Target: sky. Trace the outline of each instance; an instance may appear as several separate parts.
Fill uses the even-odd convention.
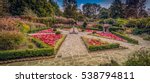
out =
[[[102,7],[109,8],[113,0],[77,0],[79,10],[80,9],[81,9],[84,4],[89,3],[96,3],[101,5]],[[57,1],[57,2],[60,7],[61,10],[62,8],[62,1],[64,0],[54,0]],[[147,0],[146,4],[147,2],[146,7],[149,8],[150,8],[150,0]],[[121,0],[124,1],[126,0]]]

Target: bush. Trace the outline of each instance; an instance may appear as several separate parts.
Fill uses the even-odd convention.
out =
[[[35,48],[34,47],[32,43],[30,43],[29,45],[28,43],[28,48],[31,49]]]
[[[47,27],[42,27],[38,28],[30,29],[31,30],[27,33],[35,33],[40,31],[50,29]]]
[[[0,51],[0,60],[6,60],[17,59],[31,57],[45,56],[48,56],[53,55],[54,51],[52,48],[43,48],[41,49],[36,49],[22,50],[14,50],[4,51]]]
[[[82,26],[85,30],[87,26],[87,22],[84,22]]]
[[[134,53],[133,54],[130,58],[129,56],[129,58],[125,63],[126,66],[150,66],[150,49],[141,49],[139,50]]]
[[[30,30],[30,26],[22,22],[19,22],[17,27],[19,27],[21,32],[26,33],[28,33]]]
[[[114,25],[115,24],[115,20],[111,18],[107,19],[105,19],[104,22],[108,24]]]
[[[150,34],[150,29],[144,28],[146,29],[140,29],[136,28],[133,30],[133,34],[136,35],[140,35],[144,33]]]
[[[98,46],[90,46],[87,48],[91,51],[95,51],[102,50],[115,48],[119,48],[120,45],[116,43],[117,44],[110,44]]]
[[[31,39],[33,43],[35,43],[37,47],[42,48],[49,48],[51,46],[49,46],[43,42],[37,39],[33,38]]]
[[[144,36],[143,39],[146,40],[150,41],[150,34],[149,36],[148,34]]]
[[[57,34],[57,35],[62,33],[60,31],[56,31],[55,34]]]
[[[116,32],[111,32],[114,34],[128,41],[129,43],[138,44],[138,41],[127,36],[123,34]]]
[[[132,27],[133,28],[137,27],[137,24],[138,20],[136,19],[129,19],[127,23],[126,24],[127,27]]]
[[[1,50],[5,50],[14,49],[23,43],[23,41],[25,38],[23,34],[19,32],[15,31],[2,31],[4,32],[0,32],[0,48]]]
[[[125,23],[126,25],[128,21],[125,19],[118,18],[117,20],[116,18],[116,22],[115,26],[121,27],[125,25]]]
[[[16,24],[15,21],[11,20],[13,19],[0,18],[0,31],[7,30],[8,31],[12,31],[17,30]]]

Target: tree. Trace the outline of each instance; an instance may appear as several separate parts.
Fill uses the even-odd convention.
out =
[[[86,4],[84,4],[82,10],[83,8],[83,14],[88,17],[92,18],[96,18],[99,13],[99,12],[101,8],[102,7],[98,4],[92,3],[94,4],[88,3]]]
[[[23,15],[23,14],[25,10],[26,9],[30,9],[36,14],[41,17],[50,16],[54,15],[55,13],[54,14],[54,9],[53,5],[46,0],[8,0],[10,4],[9,9],[10,9],[10,13],[13,15]]]
[[[124,16],[124,12],[123,5],[121,1],[122,0],[114,0],[114,1],[111,6],[110,9],[110,16],[113,18],[123,18]]]
[[[8,5],[8,1],[6,0],[0,0],[0,16],[7,16],[9,14]]]
[[[109,17],[109,10],[105,8],[101,8],[100,12],[99,13],[99,18],[104,19],[110,18]]]
[[[136,17],[136,18],[144,16],[142,14],[145,10],[145,5],[147,0],[126,0],[126,6],[125,10],[126,14],[126,17]]]
[[[75,0],[63,0],[64,14],[65,17],[70,18],[76,18],[77,16],[77,1]]]

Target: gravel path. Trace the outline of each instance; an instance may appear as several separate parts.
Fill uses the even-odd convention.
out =
[[[66,37],[65,41],[60,48],[60,49],[57,54],[56,57],[57,57],[61,58],[59,57],[65,58],[70,57],[74,58],[72,57],[79,57],[85,55],[89,54],[88,53],[88,52],[83,42],[78,34],[68,34],[67,39]]]

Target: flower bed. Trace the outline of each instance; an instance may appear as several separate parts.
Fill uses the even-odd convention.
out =
[[[31,36],[38,39],[39,39],[45,43],[53,47],[54,47],[57,41],[62,38],[62,35],[60,34],[57,35],[53,33],[54,34],[35,34]]]
[[[83,37],[82,38],[82,39],[84,42],[89,51],[95,51],[107,49],[119,48],[120,45],[116,43],[113,43],[111,44],[107,42],[102,41],[99,39],[94,39]]]
[[[48,30],[44,30],[37,32],[40,33],[53,33],[53,30],[51,29],[46,29]]]
[[[111,33],[103,32],[97,32],[96,35],[99,36],[107,38],[116,40],[121,41],[127,41]]]

